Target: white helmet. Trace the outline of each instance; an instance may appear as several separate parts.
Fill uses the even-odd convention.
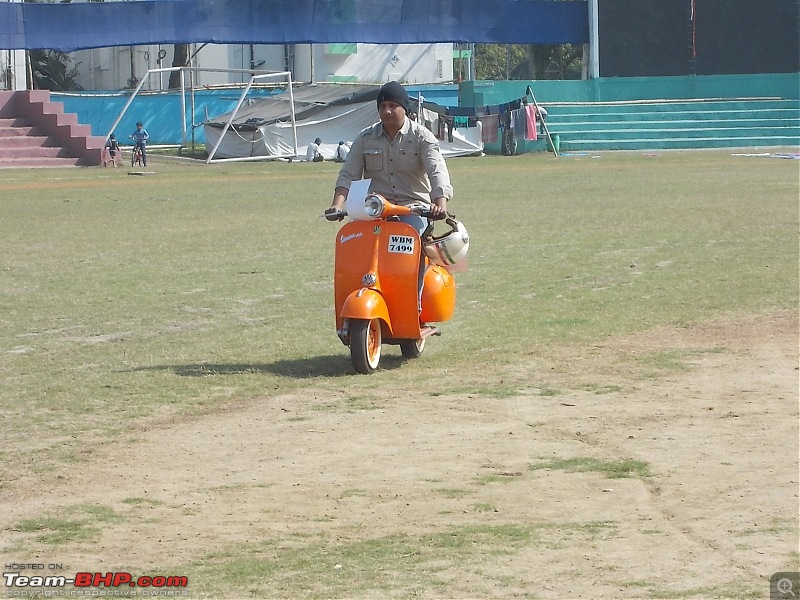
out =
[[[445,222],[452,228],[449,232],[439,236],[432,236],[432,230],[426,232],[423,241],[425,254],[435,264],[446,267],[454,265],[462,261],[466,257],[469,247],[469,238],[467,230],[462,223],[448,217]]]

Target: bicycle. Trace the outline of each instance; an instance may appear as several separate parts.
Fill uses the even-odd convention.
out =
[[[133,167],[137,164],[142,167],[142,149],[140,145],[136,144],[133,149],[132,153],[131,162],[131,167]]]

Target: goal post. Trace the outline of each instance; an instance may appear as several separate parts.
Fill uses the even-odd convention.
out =
[[[298,156],[298,146],[296,126],[296,120],[291,73],[290,71],[258,74],[251,75],[249,82],[243,90],[235,109],[231,113],[219,137],[213,147],[206,160],[207,164],[213,162],[227,162],[261,160],[284,158],[292,158]],[[247,157],[243,157],[223,159],[214,159],[215,154],[231,126],[249,91],[253,84],[258,79],[279,78],[285,77],[288,88],[293,141],[294,154]]]
[[[225,125],[219,138],[206,159],[206,163],[251,160],[266,160],[280,158],[292,158],[298,156],[298,147],[292,79],[290,71],[276,72],[256,71],[240,69],[222,69],[191,67],[166,67],[148,70],[138,83],[115,121],[105,136],[106,142],[117,127],[150,75],[168,72],[180,71],[181,109],[182,131],[182,145],[186,147],[187,139],[186,72],[213,72],[236,73],[250,73],[250,78],[240,96],[235,108],[231,113]],[[288,89],[294,154],[277,155],[223,159],[213,159],[225,136],[254,83],[263,80],[277,80],[281,83],[285,82]],[[194,86],[190,85],[192,109],[191,114],[191,126],[193,131],[195,126],[194,119]]]

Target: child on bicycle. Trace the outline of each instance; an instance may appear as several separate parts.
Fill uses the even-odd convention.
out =
[[[147,165],[147,161],[146,144],[150,134],[143,128],[143,124],[140,120],[136,125],[136,130],[129,136],[134,142],[134,147],[132,155],[131,166],[135,164],[137,149],[141,152],[141,158],[142,164],[145,168]]]

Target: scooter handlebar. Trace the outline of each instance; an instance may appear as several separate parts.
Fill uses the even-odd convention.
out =
[[[433,213],[433,205],[420,202],[416,202],[407,206],[408,214],[418,215],[422,217],[427,218],[433,221],[446,219],[449,215],[447,213],[435,215]]]
[[[325,210],[323,214],[318,216],[326,218],[329,221],[341,221],[348,214],[345,210],[330,208]]]
[[[447,213],[437,215],[433,215],[431,207],[427,206],[412,207],[406,214],[416,214],[420,216],[434,221],[439,220],[443,220],[452,216]],[[326,218],[329,221],[341,221],[349,214],[343,209],[327,208],[323,214],[318,216]]]
[[[434,216],[430,208],[425,208],[418,211],[419,216],[427,218],[433,221],[443,220],[449,217],[448,213],[439,214]]]

